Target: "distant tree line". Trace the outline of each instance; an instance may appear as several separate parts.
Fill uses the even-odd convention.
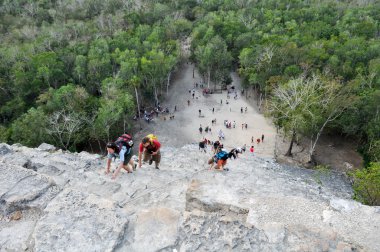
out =
[[[166,88],[168,79],[181,60],[180,47],[180,40],[191,32],[192,24],[173,8],[160,3],[142,2],[143,6],[136,6],[133,1],[112,0],[104,1],[60,1],[56,0],[20,1],[2,1],[0,11],[0,32],[5,35],[1,37],[0,58],[0,141],[18,142],[28,146],[36,146],[43,142],[51,143],[65,149],[78,150],[88,147],[89,143],[97,149],[121,131],[131,127],[130,119],[137,113],[137,108],[144,104],[148,106],[157,103]]]

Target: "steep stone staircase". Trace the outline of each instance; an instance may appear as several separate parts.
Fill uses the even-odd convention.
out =
[[[158,171],[152,166],[145,165],[132,174],[122,173],[114,180],[104,174],[105,160],[102,156],[85,153],[66,153],[44,144],[36,150],[17,145],[0,144],[0,251],[24,250],[35,251],[380,251],[380,211],[378,207],[365,206],[351,200],[352,191],[344,176],[331,172],[321,172],[280,165],[270,159],[261,158],[245,153],[235,160],[228,160],[229,171],[209,171],[206,163],[210,155],[199,151],[197,145],[188,145],[181,148],[163,147],[162,152],[162,163]]]

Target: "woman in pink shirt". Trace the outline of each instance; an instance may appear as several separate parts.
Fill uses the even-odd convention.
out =
[[[250,151],[253,155],[254,151],[254,146],[251,146],[250,149]]]

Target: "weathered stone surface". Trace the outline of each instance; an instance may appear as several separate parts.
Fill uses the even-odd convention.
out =
[[[152,251],[158,251],[165,248],[175,245],[178,235],[180,212],[167,208],[150,208],[152,209],[143,210],[138,213],[137,219],[135,225],[133,241],[133,245],[127,250],[134,251],[143,251],[147,252]]]
[[[272,160],[243,154],[237,160],[228,160],[228,172],[209,171],[206,164],[208,156],[199,152],[197,145],[188,145],[181,148],[163,147],[160,171],[146,165],[131,174],[122,171],[115,181],[111,179],[112,174],[104,175],[105,159],[88,153],[48,152],[16,145],[5,145],[4,154],[0,154],[0,208],[4,210],[0,214],[0,246],[9,250],[56,251],[286,251],[380,251],[378,239],[380,216],[380,208],[365,206],[351,200],[352,191],[344,176],[331,172],[324,174],[301,168],[280,165]],[[22,210],[21,218],[12,220],[11,215],[17,210]],[[30,218],[23,209],[40,211]],[[10,237],[18,231],[21,236],[9,241]],[[117,164],[113,162],[111,170],[115,169]],[[24,235],[19,229],[25,229]]]
[[[330,206],[334,209],[338,211],[348,212],[360,207],[360,203],[352,201],[353,200],[348,200],[342,199],[334,198],[330,200]]]
[[[0,144],[0,155],[4,155],[12,152],[12,151],[9,145],[1,143]]]
[[[233,191],[229,190],[228,188],[224,187],[224,183],[218,183],[216,179],[212,181],[204,181],[194,180],[192,181],[186,194],[186,210],[191,211],[195,209],[201,210],[207,212],[214,212],[238,216],[244,219],[247,217],[249,210],[241,206],[238,202],[239,198],[237,194]]]
[[[45,214],[38,222],[34,234],[36,251],[111,251],[119,245],[123,238],[128,221],[127,217],[112,201],[99,197],[95,195],[75,190],[66,189],[50,203],[45,210]]]
[[[121,187],[122,186],[118,183],[112,182],[105,182],[101,184],[97,184],[93,183],[89,185],[86,189],[86,190],[88,193],[92,193],[103,197],[107,197],[107,198],[111,196],[118,191]]]
[[[30,159],[26,156],[22,154],[19,154],[13,153],[9,155],[5,155],[5,156],[1,158],[1,161],[7,164],[11,164],[17,166],[18,166],[29,169],[34,170],[31,166],[30,163]]]
[[[1,173],[0,174],[0,179],[2,182],[0,185],[0,210],[4,213],[8,213],[12,212],[16,210],[27,208],[30,203],[44,196],[44,195],[50,187],[54,186],[54,182],[50,179],[33,171],[15,166],[10,166],[0,162]],[[41,207],[43,207],[47,204],[46,200],[45,202],[41,202]]]
[[[25,246],[29,238],[33,231],[35,222],[30,220],[22,222],[18,221],[14,221],[10,223],[5,224],[0,222],[3,226],[0,229],[0,251],[24,251],[23,246]]]
[[[49,151],[47,152],[54,151],[56,150],[56,147],[52,145],[46,143],[42,143],[37,149],[44,151]]]
[[[15,211],[11,216],[11,218],[9,219],[14,220],[20,220],[22,218],[22,214],[21,211]]]

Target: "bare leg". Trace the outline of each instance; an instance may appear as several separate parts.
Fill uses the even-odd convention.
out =
[[[136,165],[133,159],[131,158],[128,164],[131,166],[133,170],[136,170],[135,164]]]
[[[127,165],[123,165],[123,167],[128,173],[132,173],[133,171],[132,167],[134,166],[132,166],[128,163]]]

